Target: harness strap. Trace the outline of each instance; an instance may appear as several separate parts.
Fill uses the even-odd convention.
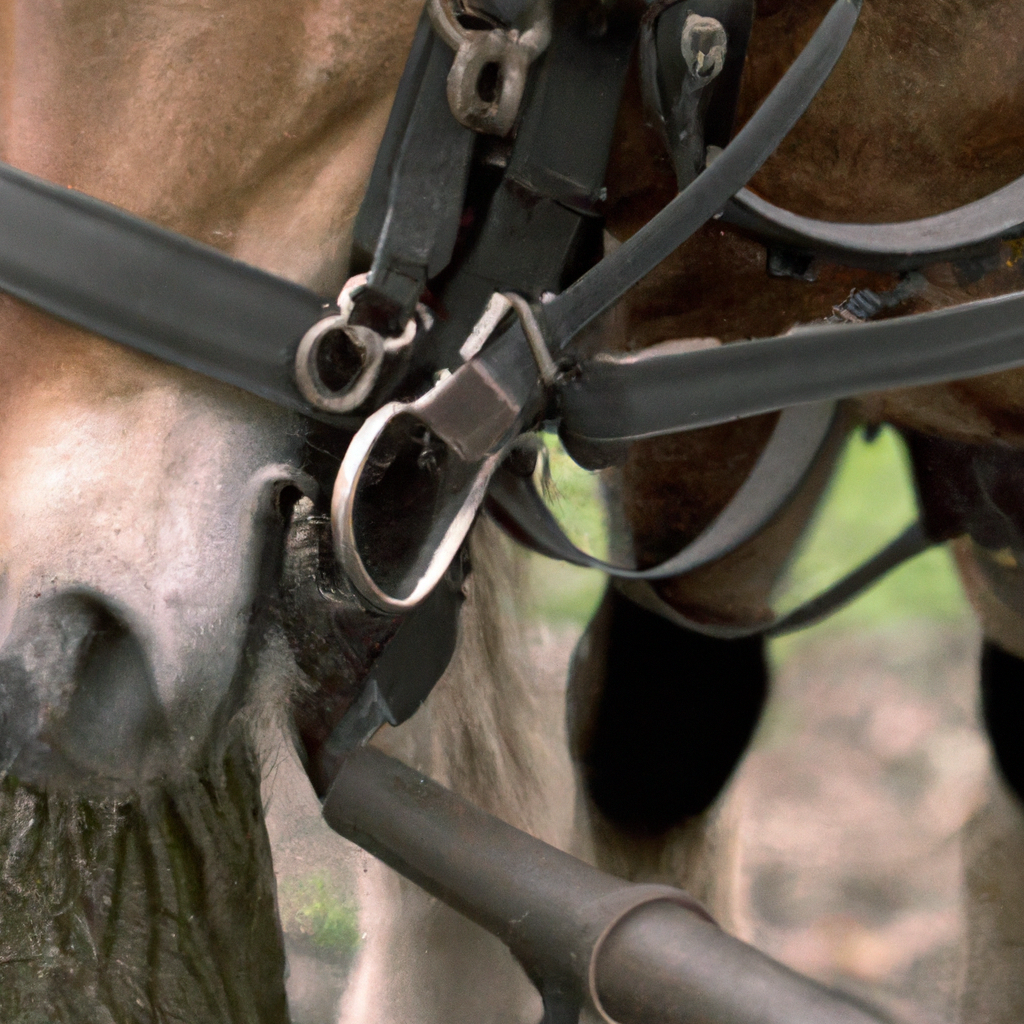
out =
[[[836,0],[812,37],[765,101],[709,168],[682,191],[649,222],[600,263],[544,307],[550,350],[565,350],[569,342],[722,209],[726,201],[749,181],[800,117],[831,72],[844,49],[859,15],[861,0]]]
[[[796,328],[785,336],[732,343],[699,351],[683,351],[672,341],[629,355],[601,355],[587,361],[559,390],[566,443],[618,449],[622,443],[712,424],[793,405],[840,398],[912,384],[918,385],[966,378],[1024,365],[1024,293],[1016,293],[931,312],[863,324],[819,324]]]
[[[313,292],[86,195],[0,164],[0,289],[66,321],[163,360],[238,386],[273,402],[322,418],[299,393],[294,378],[295,349],[308,328],[336,308]]]
[[[674,556],[652,568],[640,569],[616,565],[584,553],[569,540],[533,485],[532,476],[515,473],[516,460],[508,460],[496,474],[487,497],[487,510],[513,537],[539,553],[583,567],[598,569],[616,578],[630,580],[660,580],[678,576],[720,559],[763,529],[797,492],[829,437],[838,414],[835,402],[791,408],[781,414],[768,442],[743,484],[704,532]]]
[[[931,263],[962,260],[996,252],[1002,239],[1020,237],[1024,232],[1024,176],[985,197],[948,212],[920,219],[894,223],[861,224],[832,222],[805,217],[777,207],[744,187],[726,205],[721,219],[751,234],[760,241],[810,252],[846,266],[895,271],[916,269]]]
[[[445,93],[445,82],[452,64],[452,51],[436,36],[425,11],[421,18],[369,184],[354,225],[353,264],[369,266],[367,285],[359,293],[360,304],[373,309],[376,322],[398,334],[412,314],[427,282],[445,269],[451,260],[462,215],[472,153],[476,135],[453,118]]]
[[[690,572],[722,558],[761,531],[791,500],[827,441],[837,408],[831,403],[788,409],[781,415],[772,436],[742,487],[702,534],[673,557],[645,571],[613,564],[580,551],[568,538],[534,486],[532,476],[516,471],[516,459],[509,460],[495,475],[484,508],[518,542],[540,554],[586,568],[595,568],[611,576],[617,589],[635,603],[684,628],[716,638],[733,639],[755,635],[776,636],[807,627],[831,615],[899,565],[931,548],[935,543],[921,522],[914,523],[874,555],[818,595],[785,613],[760,622],[745,624],[705,623],[681,614],[658,595],[651,583]]]

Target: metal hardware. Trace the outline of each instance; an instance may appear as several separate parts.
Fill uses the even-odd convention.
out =
[[[432,390],[413,403],[390,402],[369,416],[348,447],[337,477],[332,502],[332,528],[337,556],[357,589],[372,606],[391,614],[407,612],[423,600],[443,576],[470,529],[489,482],[514,434],[522,404],[499,384],[481,361],[474,360],[438,382]],[[424,492],[413,529],[422,542],[406,551],[403,561],[383,565],[369,535],[388,536],[378,525],[382,494],[389,495],[389,472],[396,464],[415,474],[411,486],[406,479],[402,484],[408,493]]]
[[[546,49],[551,37],[551,16],[547,3],[541,0],[534,7],[532,24],[522,32],[515,28],[467,29],[462,26],[448,0],[428,0],[428,11],[436,32],[456,53],[447,82],[447,96],[453,114],[459,122],[475,131],[503,137],[509,133],[519,112],[529,66]]]
[[[540,325],[530,303],[521,296],[510,292],[503,294],[520,319],[524,334],[528,342],[542,380],[545,385],[550,387],[556,382],[557,368],[551,356]]]
[[[727,41],[725,27],[715,18],[702,16],[691,12],[687,17],[681,36],[680,46],[681,54],[691,76],[706,83],[718,76],[725,64]]]
[[[652,124],[659,130],[673,163],[679,188],[685,188],[704,168],[707,142],[719,148],[726,146],[731,132],[742,69],[754,13],[752,0],[662,0],[651,5],[642,21],[640,49],[640,78],[645,108]]]
[[[398,354],[410,344],[416,336],[418,325],[415,315],[409,319],[401,335],[396,338],[386,338],[368,327],[349,323],[353,308],[353,293],[366,284],[367,275],[363,274],[348,279],[338,298],[339,314],[324,318],[309,328],[299,343],[295,358],[295,379],[298,390],[309,403],[322,411],[341,414],[353,411],[365,402],[376,384],[386,355]]]
[[[701,1020],[751,1024],[878,1024],[885,1019],[858,1002],[801,976],[721,930],[686,892],[666,886],[630,883],[593,868],[469,804],[431,780],[374,749],[364,746],[345,757],[324,803],[324,818],[331,827],[504,941],[542,992],[551,1023],[571,1021],[573,1009],[586,1006],[603,1021],[624,1024],[681,1024]]]

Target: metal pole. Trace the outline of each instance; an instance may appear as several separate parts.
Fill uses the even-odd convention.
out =
[[[883,1024],[889,1019],[798,974],[722,931],[688,895],[676,888],[633,884],[598,870],[475,808],[438,784],[373,748],[363,747],[346,756],[323,806],[328,825],[503,940],[539,987],[551,1017],[555,1006],[590,1004],[602,1019],[627,1024]]]

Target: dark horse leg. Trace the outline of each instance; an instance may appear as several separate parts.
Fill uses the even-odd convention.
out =
[[[573,729],[578,760],[589,797],[597,811],[614,827],[652,838],[707,810],[724,786],[744,752],[759,719],[767,695],[768,675],[762,639],[720,640],[681,627],[641,607],[611,588],[582,642],[572,698],[578,707],[578,688],[588,672],[581,663],[588,658],[599,663],[602,678],[585,726]],[[591,677],[598,665],[589,666]]]
[[[981,701],[983,721],[991,743],[995,761],[1003,778],[1018,798],[1024,800],[1024,697],[1024,660],[1004,650],[1001,646],[989,641],[983,647],[981,662]]]
[[[598,865],[614,873],[637,880],[666,882],[687,888],[721,918],[731,916],[733,843],[726,805],[717,800],[743,757],[767,699],[769,672],[762,638],[714,639],[637,605],[612,586],[580,642],[573,661],[568,690],[567,729]],[[625,515],[614,533],[628,538],[641,563],[650,564],[671,554],[705,527],[739,484],[763,444],[771,422],[694,433],[669,444],[652,443],[624,468],[622,496]],[[658,585],[658,595],[671,607],[694,619],[757,624],[769,616],[769,599],[824,490],[849,425],[842,420],[790,504],[757,535],[715,563]],[[671,500],[671,482],[678,479],[698,480],[684,502]],[[617,496],[614,477],[608,490],[613,521]]]

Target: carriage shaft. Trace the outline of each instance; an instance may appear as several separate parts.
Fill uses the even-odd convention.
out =
[[[365,746],[346,756],[324,804],[324,817],[332,828],[500,938],[518,959],[549,1003],[591,1003],[607,1019],[632,1024],[883,1024],[885,1018],[799,974],[719,929],[682,890],[631,883],[598,870],[478,809],[426,777],[376,750]]]

